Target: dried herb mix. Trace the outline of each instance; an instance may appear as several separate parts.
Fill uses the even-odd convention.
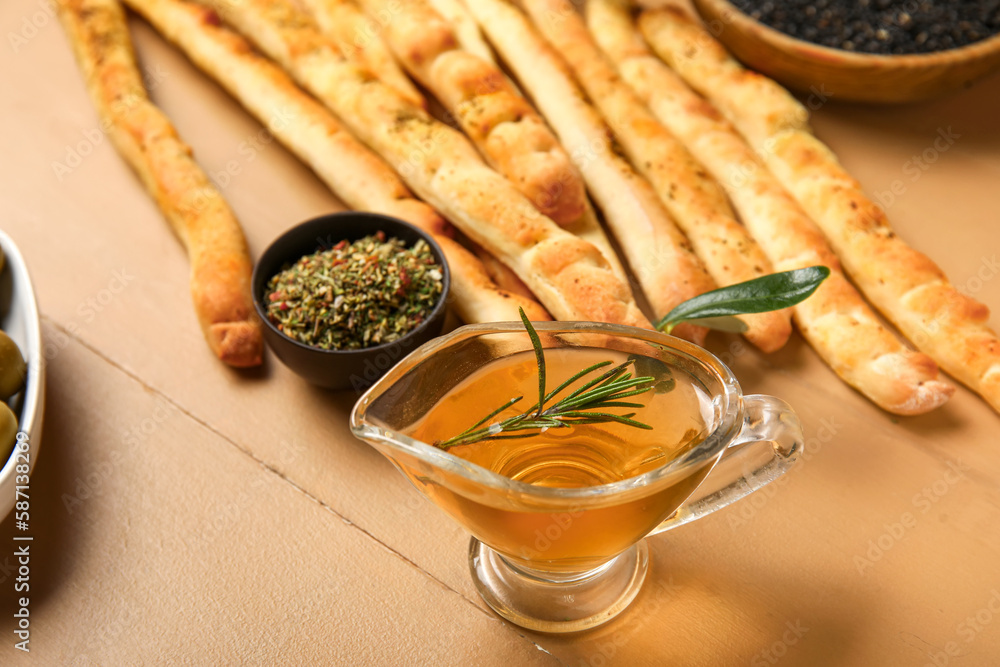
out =
[[[420,325],[431,313],[443,290],[443,272],[425,241],[420,240],[410,249],[398,238],[387,239],[382,231],[351,243],[345,240],[330,249],[305,256],[272,278],[268,284],[267,318],[286,335],[305,344],[327,350],[360,349],[394,341]]]

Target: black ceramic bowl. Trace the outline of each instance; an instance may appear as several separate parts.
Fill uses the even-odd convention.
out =
[[[420,345],[439,335],[443,326],[450,285],[450,272],[442,250],[429,234],[406,222],[383,215],[361,212],[344,212],[321,216],[293,227],[277,238],[262,254],[255,267],[252,279],[253,298],[257,314],[263,322],[264,339],[280,360],[292,370],[310,382],[327,388],[363,390]],[[412,247],[420,238],[427,242],[443,273],[443,292],[428,318],[416,328],[396,341],[358,350],[325,350],[304,344],[285,335],[268,320],[266,310],[267,284],[272,277],[304,256],[331,247],[342,240],[352,241],[383,231],[390,238],[395,237]]]

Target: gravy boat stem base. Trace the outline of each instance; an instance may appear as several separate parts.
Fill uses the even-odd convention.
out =
[[[528,570],[510,563],[501,554],[472,537],[469,552],[469,564],[474,583],[483,600],[500,616],[521,627],[545,633],[566,633],[584,631],[606,623],[624,611],[639,593],[648,569],[648,550],[644,539],[592,571],[569,574]]]

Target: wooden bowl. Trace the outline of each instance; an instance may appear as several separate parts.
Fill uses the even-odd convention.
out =
[[[901,103],[922,100],[961,88],[1000,67],[1000,34],[963,47],[926,54],[904,55],[876,55],[856,53],[822,46],[788,36],[755,20],[741,12],[726,0],[694,0],[695,5],[705,22],[718,29],[717,38],[740,60],[749,67],[793,89],[811,93],[819,91],[835,99],[881,103]]]

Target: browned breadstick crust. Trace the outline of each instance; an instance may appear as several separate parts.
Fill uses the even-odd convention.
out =
[[[398,6],[399,0],[393,0],[392,8],[387,8],[385,12],[369,17],[351,0],[301,0],[322,30],[333,40],[344,55],[353,62],[370,71],[415,104],[426,106],[426,102],[421,94],[401,69],[380,36],[382,26],[395,20],[394,8]]]
[[[712,100],[746,138],[779,181],[823,231],[852,279],[869,299],[912,343],[935,359],[943,369],[981,395],[1000,412],[1000,339],[988,325],[989,311],[985,305],[957,291],[937,265],[925,255],[910,247],[893,232],[883,210],[868,199],[859,183],[843,169],[832,152],[809,132],[806,109],[773,80],[745,70],[691,17],[677,6],[643,13],[639,23],[651,44],[691,85]]]
[[[604,321],[648,327],[649,323],[639,310],[626,283],[618,279],[598,248],[568,233],[542,214],[502,176],[488,168],[462,134],[434,119],[369,73],[349,63],[330,41],[324,38],[309,17],[289,4],[275,0],[246,0],[232,5],[224,0],[209,0],[222,16],[288,69],[308,89],[336,113],[352,132],[384,157],[420,197],[436,208],[473,240],[485,246],[518,274],[551,314],[559,319]]]
[[[437,97],[479,149],[489,164],[503,174],[547,216],[563,226],[583,216],[586,196],[582,179],[546,124],[525,99],[521,97],[495,64],[460,48],[458,38],[450,25],[424,0],[359,0],[369,14],[388,13],[390,6],[397,8],[393,20],[386,24],[382,33],[388,44],[407,71]]]
[[[770,263],[762,250],[742,225],[737,222],[721,187],[689,152],[648,109],[645,104],[625,82],[594,40],[583,19],[568,0],[524,0],[523,4],[542,34],[563,56],[588,95],[602,113],[636,169],[648,179],[664,206],[690,241],[696,254],[717,284],[729,285],[757,278],[772,272]],[[772,352],[784,345],[791,333],[791,313],[786,311],[739,316],[747,326],[745,337],[765,352]],[[595,26],[594,32],[603,34],[601,26]]]
[[[263,123],[267,125],[278,140],[313,169],[338,197],[352,208],[377,212],[403,219],[433,234],[443,249],[452,271],[453,306],[460,318],[469,323],[517,320],[520,306],[536,320],[551,319],[531,296],[508,294],[490,282],[478,260],[458,244],[445,237],[454,231],[434,209],[414,197],[389,166],[351,135],[328,110],[296,86],[276,64],[253,51],[245,39],[222,25],[215,11],[186,0],[124,0],[159,32],[183,51],[198,67],[211,76]]]
[[[495,63],[495,59],[492,51],[478,27],[475,21],[461,0],[428,0],[433,9],[451,25],[460,46],[463,50],[476,55],[488,62]]]
[[[210,348],[223,362],[236,367],[258,366],[262,361],[263,339],[252,305],[250,283],[252,264],[240,225],[224,200],[191,156],[191,149],[181,141],[169,120],[149,100],[135,61],[124,13],[117,0],[58,0],[58,12],[71,43],[97,111],[115,146],[137,173],[187,249],[191,266],[191,289],[195,310]]]
[[[715,286],[649,184],[621,155],[608,127],[575,82],[566,64],[538,32],[524,13],[504,0],[468,0],[467,6],[500,55],[557,133],[581,172],[652,306],[661,317],[681,302]],[[685,324],[673,331],[677,335],[701,344],[708,330]]]

